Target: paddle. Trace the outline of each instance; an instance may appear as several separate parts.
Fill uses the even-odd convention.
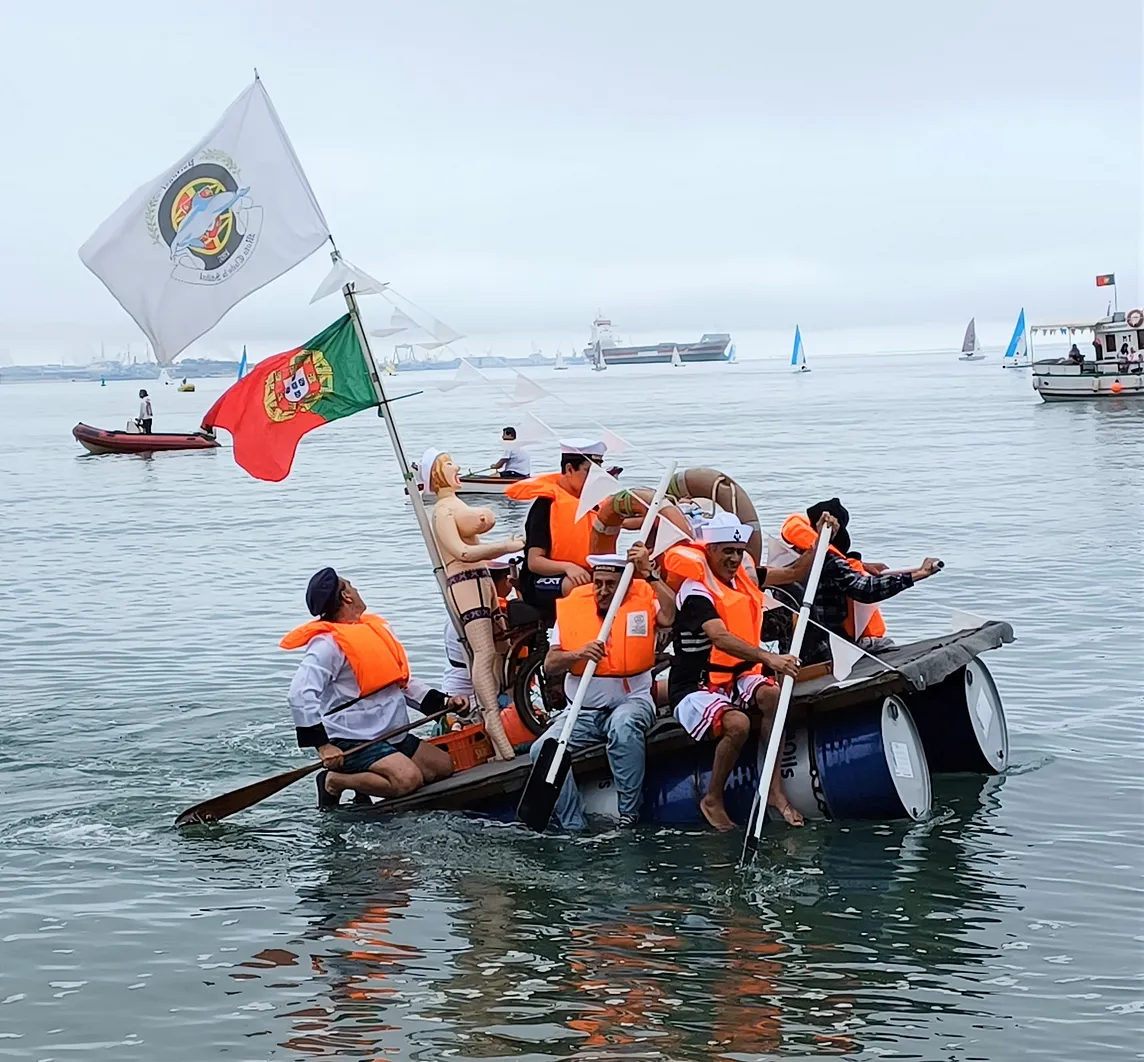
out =
[[[582,675],[572,704],[566,713],[558,741],[545,741],[541,746],[518,805],[517,818],[538,833],[546,828],[571,765],[567,747],[573,727],[580,712],[588,686],[596,671],[597,663],[589,659]],[[606,643],[618,612],[634,577],[634,565],[629,562],[625,567],[596,640]],[[659,483],[639,531],[639,540],[646,542],[677,465],[673,462]]]
[[[758,790],[754,798],[746,832],[740,863],[744,862],[749,851],[753,853],[757,848],[765,818],[766,800],[777,759],[786,719],[796,680],[784,674],[778,704],[771,729],[759,779]],[[830,529],[825,527],[820,530],[801,606],[797,617],[789,651],[790,655],[798,656],[807,630],[810,624],[809,616],[827,554],[831,535]]]
[[[304,777],[322,768],[323,764],[319,761],[245,786],[233,791],[209,799],[183,811],[176,819],[174,824],[177,828],[189,825],[216,822],[248,808],[260,802]],[[346,756],[378,740],[387,740],[423,724],[440,718],[453,709],[444,708],[437,712],[391,729],[378,737],[346,751]],[[337,711],[357,700],[332,710]]]

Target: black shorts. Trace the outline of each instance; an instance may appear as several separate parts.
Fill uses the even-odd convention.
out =
[[[555,604],[563,595],[562,591],[564,576],[537,576],[522,584],[521,589],[524,601],[540,611],[546,623],[550,626],[555,623]]]
[[[359,773],[368,771],[373,764],[393,753],[400,753],[411,759],[420,745],[420,738],[408,733],[395,743],[379,739],[345,757],[342,766],[339,770],[343,773]],[[336,738],[329,742],[345,752],[362,744],[357,740]]]

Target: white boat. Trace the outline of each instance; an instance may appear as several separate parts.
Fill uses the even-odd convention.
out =
[[[1092,323],[1076,322],[1033,325],[1030,330],[1031,342],[1041,335],[1048,340],[1077,347],[1077,356],[1032,360],[1032,386],[1045,402],[1097,399],[1144,398],[1144,367],[1139,359],[1144,348],[1144,310],[1134,309],[1126,313],[1118,311]],[[1127,358],[1119,353],[1126,343],[1129,351]]]
[[[790,364],[791,371],[796,372],[807,372],[811,371],[810,367],[807,365],[805,351],[799,326],[796,325],[796,329]]]
[[[457,492],[459,495],[474,496],[503,496],[510,485],[520,480],[513,478],[487,474],[475,475],[470,473],[460,477],[460,486]],[[422,489],[422,497],[427,501],[435,500],[435,494],[428,490]]]
[[[675,368],[683,367],[684,364],[681,358],[677,347],[673,347],[671,359],[671,365]]]
[[[959,360],[968,361],[977,361],[984,360],[985,355],[981,353],[975,326],[975,318],[971,318],[966,330]]]
[[[555,363],[554,367],[555,371],[566,371],[569,367],[565,362],[562,351],[558,349],[555,355]]]
[[[1013,334],[1002,360],[1002,366],[1006,368],[1024,368],[1030,365],[1024,310],[1022,307]]]

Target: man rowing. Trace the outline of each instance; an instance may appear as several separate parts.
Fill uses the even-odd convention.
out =
[[[391,742],[378,739],[383,734],[409,721],[409,706],[429,714],[446,707],[462,709],[468,704],[466,697],[448,697],[411,676],[406,651],[383,619],[367,612],[364,601],[352,584],[327,566],[310,578],[305,604],[315,619],[286,634],[280,644],[286,650],[306,648],[288,692],[299,746],[316,748],[326,770],[316,776],[319,808],[337,808],[344,790],[354,790],[356,802],[369,802],[373,796],[392,800],[452,774],[453,764],[448,753],[407,733]]]
[[[669,677],[669,698],[677,720],[697,742],[710,732],[718,739],[709,786],[699,805],[703,815],[715,829],[724,832],[734,828],[723,801],[725,785],[754,725],[760,726],[766,739],[779,698],[774,678],[764,674],[764,668],[775,674],[797,676],[798,662],[794,656],[773,654],[759,647],[765,608],[763,587],[805,580],[809,570],[809,560],[788,568],[759,568],[753,580],[743,563],[753,529],[722,510],[696,530],[702,550],[693,545],[669,550],[663,562],[680,583],[673,634],[673,660]],[[770,783],[768,800],[790,825],[802,825],[803,819],[782,791],[777,770]],[[832,517],[822,522],[833,527]]]
[[[645,737],[657,716],[652,691],[658,629],[670,629],[675,615],[674,592],[654,573],[647,548],[638,542],[624,555],[590,555],[591,583],[575,587],[555,604],[557,621],[544,665],[547,676],[564,676],[564,693],[569,702],[575,699],[587,663],[593,659],[598,665],[569,738],[568,749],[571,754],[603,741],[617,794],[621,828],[638,822],[645,770]],[[554,808],[559,827],[572,831],[584,830],[585,822],[581,796],[570,771]],[[598,639],[603,620],[612,602],[625,566],[630,560],[635,566],[635,576],[617,614],[606,645]],[[557,739],[563,725],[563,713],[531,748],[534,761],[545,741]]]
[[[591,512],[577,519],[580,496],[587,478],[590,462],[601,466],[606,449],[605,443],[592,440],[570,440],[561,444],[560,472],[543,474],[509,485],[504,494],[517,501],[532,500],[525,527],[525,561],[519,577],[519,590],[524,601],[538,609],[549,624],[553,620],[556,601],[576,587],[586,585],[592,580],[588,568],[589,543],[593,520]]]

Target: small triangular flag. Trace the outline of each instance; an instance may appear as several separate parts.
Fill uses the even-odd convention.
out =
[[[545,397],[551,397],[550,392],[518,371],[512,399],[502,405],[509,408],[520,407],[531,403]]]
[[[869,624],[872,617],[877,610],[875,605],[853,601],[855,633],[855,638],[860,639],[864,634]]]
[[[606,499],[618,492],[621,488],[619,482],[593,462],[589,462],[587,478],[582,489],[576,514],[576,521],[580,520]]]
[[[831,632],[829,638],[832,661],[832,672],[835,679],[840,682],[848,678],[855,665],[865,654],[855,645]]]
[[[767,552],[767,565],[774,567],[786,567],[792,564],[799,558],[800,554],[789,546],[783,539],[768,534],[766,538]]]
[[[776,599],[769,590],[764,592],[764,611],[766,611],[778,608],[784,608],[783,604]]]
[[[525,411],[518,419],[518,441],[523,444],[548,443],[556,441],[557,435],[549,425],[531,413]]]
[[[986,618],[970,612],[954,609],[952,616],[950,631],[954,633],[965,630],[977,629],[988,622]]]
[[[606,429],[602,429],[600,435],[600,440],[606,444],[608,455],[618,455],[626,452],[631,449],[630,444],[624,439],[612,432]]]
[[[365,272],[339,257],[334,263],[330,271],[310,300],[311,304],[337,291],[342,290],[347,283],[353,285],[356,294],[360,295],[381,293],[388,287],[387,283],[378,281]]]
[[[451,391],[463,385],[486,384],[490,382],[486,376],[466,359],[462,359],[460,365],[451,379],[434,385],[437,390],[445,392]]]
[[[657,519],[655,548],[652,554],[653,558],[658,556],[677,543],[690,541],[690,536],[670,521],[665,519],[661,516]]]

